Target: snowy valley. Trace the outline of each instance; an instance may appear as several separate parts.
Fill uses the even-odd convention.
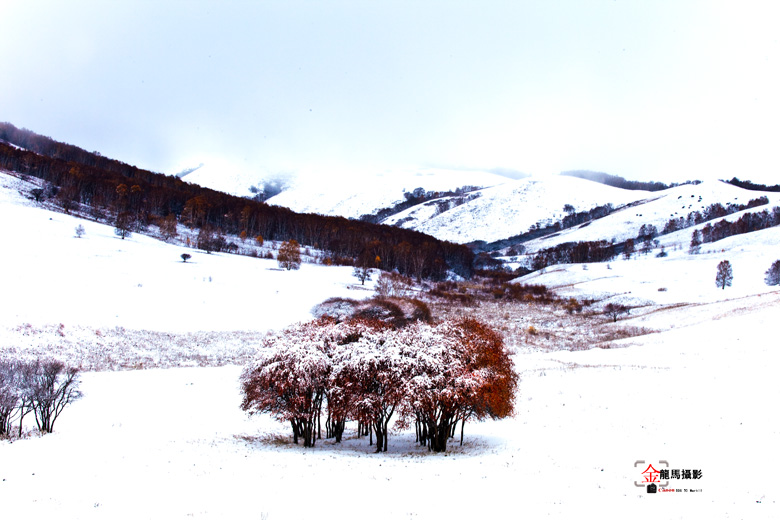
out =
[[[599,263],[554,265],[512,281],[516,284],[544,284],[559,296],[559,303],[528,303],[482,298],[460,306],[429,295],[436,283],[414,284],[414,294],[428,302],[435,316],[472,316],[499,330],[510,349],[520,381],[513,418],[468,424],[463,447],[454,442],[447,453],[433,454],[417,444],[410,429],[394,432],[388,453],[379,454],[349,425],[342,444],[323,439],[311,450],[291,443],[289,427],[262,415],[249,417],[240,410],[239,374],[266,333],[312,317],[312,307],[331,297],[364,299],[373,295],[376,277],[361,286],[350,267],[302,263],[300,270],[280,270],[275,260],[199,250],[137,233],[121,240],[110,226],[53,211],[30,199],[31,183],[4,172],[0,176],[4,282],[0,316],[0,355],[23,358],[56,357],[81,368],[83,398],[63,413],[54,434],[0,440],[0,495],[13,498],[10,509],[38,518],[56,514],[69,518],[224,518],[252,513],[259,518],[342,518],[350,509],[333,492],[394,497],[371,515],[380,518],[450,516],[459,518],[521,514],[567,518],[595,508],[608,517],[695,516],[775,518],[778,497],[770,475],[779,457],[773,447],[780,439],[780,420],[768,409],[780,396],[773,369],[773,324],[780,306],[780,291],[764,283],[764,273],[780,255],[780,226],[734,236],[704,246],[698,255],[688,254],[691,228],[662,236],[654,252]],[[542,218],[555,218],[567,202],[587,210],[587,205],[652,200],[538,242],[525,244],[529,251],[563,241],[630,238],[643,222],[660,228],[668,217],[690,210],[683,202],[745,202],[762,194],[719,183],[684,186],[656,193],[618,192],[582,179],[554,179],[558,199],[541,191],[524,199],[537,201],[527,210],[499,194],[500,186],[474,200],[508,217],[517,212],[517,230]],[[656,461],[667,461],[671,468],[702,470],[701,480],[670,480],[674,493],[646,494],[642,471]],[[725,259],[733,265],[733,284],[723,290],[715,285],[716,266]],[[627,306],[631,311],[612,320],[602,312],[609,303]],[[466,219],[469,239],[505,236],[483,234]],[[584,303],[580,312],[570,312],[561,303],[571,298]],[[750,465],[750,475],[735,475],[734,466]],[[296,505],[301,492],[316,509]],[[478,213],[480,222],[491,224],[494,215]],[[777,194],[767,193],[770,207],[778,203]],[[532,190],[534,181],[511,181]],[[443,500],[455,490],[463,499]],[[79,238],[73,230],[81,224],[86,232]],[[457,286],[470,295],[470,281]],[[655,256],[663,245],[668,255]]]

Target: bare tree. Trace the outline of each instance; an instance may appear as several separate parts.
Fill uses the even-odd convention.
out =
[[[80,223],[75,229],[75,233],[77,238],[81,238],[85,233],[85,229]]]
[[[187,260],[191,258],[191,255],[187,253],[183,253],[182,252],[181,257],[184,263],[186,263]]]
[[[361,283],[361,285],[364,285],[366,280],[371,280],[371,269],[367,266],[354,266],[353,271],[353,276],[357,278]]]
[[[0,436],[9,435],[11,430],[11,423],[19,413],[19,391],[16,384],[16,375],[13,363],[6,361],[0,361]]]
[[[725,290],[725,286],[731,286],[733,278],[733,273],[731,265],[728,260],[723,260],[718,264],[716,276],[716,285],[721,288]]]
[[[35,363],[18,362],[13,365],[15,382],[15,386],[18,393],[18,402],[17,406],[19,417],[19,425],[18,434],[21,438],[23,431],[23,420],[33,409],[34,398],[33,393],[33,382],[37,364]]]
[[[133,223],[131,216],[128,212],[121,212],[117,214],[115,225],[115,234],[124,240],[126,238],[131,236],[131,231]]]
[[[78,389],[80,381],[77,377],[79,371],[75,368],[67,367],[60,361],[48,360],[50,361],[36,362],[29,388],[32,399],[32,407],[39,430],[44,433],[51,433],[57,419],[65,407],[81,397],[82,393]]]
[[[613,322],[616,322],[619,316],[630,312],[630,308],[622,304],[618,304],[608,303],[604,308],[604,313],[608,316],[613,319]]]
[[[301,260],[300,244],[295,240],[293,239],[282,243],[277,258],[279,267],[289,270],[296,270],[300,268]]]

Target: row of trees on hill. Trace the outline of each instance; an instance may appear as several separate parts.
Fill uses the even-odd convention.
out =
[[[776,207],[770,212],[766,210],[760,212],[748,213],[743,214],[738,220],[731,222],[724,219],[719,221],[714,224],[707,223],[701,230],[695,230],[692,234],[689,250],[691,254],[697,254],[700,250],[702,244],[719,241],[730,236],[752,232],[780,225],[780,207]]]
[[[47,184],[35,198],[54,200],[67,212],[77,208],[90,213],[93,218],[110,222],[126,233],[153,224],[160,226],[161,232],[175,234],[176,224],[183,224],[193,229],[206,229],[215,240],[203,239],[203,245],[220,246],[218,237],[227,234],[283,241],[293,240],[327,252],[330,262],[350,265],[360,258],[371,258],[372,267],[400,272],[417,278],[442,279],[449,269],[467,278],[472,274],[473,252],[465,246],[439,240],[415,231],[336,217],[295,213],[288,209],[230,195],[187,183],[178,178],[142,170],[63,143],[2,123],[0,127],[0,139],[24,148],[19,148],[0,142],[0,168],[40,178]]]
[[[573,242],[563,243],[553,247],[540,250],[532,257],[531,264],[531,269],[535,271],[555,264],[603,262],[611,260],[617,254],[615,244],[603,240],[599,241]]]
[[[532,257],[530,266],[532,270],[538,270],[554,264],[603,262],[608,261],[621,253],[627,259],[638,250],[637,241],[642,243],[641,250],[647,254],[657,243],[655,237],[659,235],[657,228],[651,224],[641,226],[636,239],[631,238],[621,243],[612,243],[604,241],[580,242],[566,242],[550,248],[541,249]],[[767,210],[742,214],[740,218],[732,222],[722,219],[714,224],[708,223],[700,230],[693,231],[689,250],[691,254],[698,254],[703,243],[714,242],[730,236],[752,232],[780,225],[780,207],[774,207],[771,211]],[[747,207],[756,207],[750,204],[766,204],[762,199],[754,199]],[[711,207],[724,207],[718,204]]]
[[[768,204],[769,200],[766,196],[762,196],[751,200],[746,204],[737,204],[727,203],[725,206],[720,203],[715,203],[710,205],[702,211],[695,211],[691,212],[685,217],[670,218],[663,227],[660,234],[668,234],[709,221],[742,211]]]
[[[659,191],[682,185],[678,183],[673,183],[668,185],[658,182],[631,181],[622,177],[601,172],[577,170],[573,171],[562,172],[561,175],[575,177],[584,179],[623,189],[632,190]],[[701,181],[686,181],[681,184],[699,184]]]
[[[780,184],[770,186],[762,184],[754,183],[748,180],[743,181],[735,177],[725,182],[741,188],[754,191],[780,192]]]
[[[376,437],[376,452],[387,451],[391,420],[397,416],[397,424],[405,426],[414,423],[418,441],[434,452],[446,452],[448,439],[454,435],[457,425],[462,426],[467,420],[498,419],[512,414],[514,397],[518,379],[507,351],[499,335],[478,321],[466,319],[433,325],[418,321],[400,329],[382,321],[366,319],[351,319],[341,322],[326,317],[316,321],[290,327],[266,340],[261,355],[246,368],[241,378],[243,394],[242,409],[250,413],[268,413],[278,420],[290,424],[295,443],[301,438],[305,447],[313,447],[321,435],[322,417],[325,413],[326,436],[340,443],[347,420],[358,420],[360,432]]]

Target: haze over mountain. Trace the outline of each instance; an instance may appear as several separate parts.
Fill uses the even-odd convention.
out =
[[[253,170],[280,173],[317,169],[350,169],[369,164],[385,168],[405,164],[479,168],[506,167],[538,175],[580,168],[606,171],[637,180],[677,181],[738,176],[769,184],[776,177],[780,80],[777,3],[764,1],[729,2],[489,1],[479,4],[433,0],[422,2],[229,2],[189,1],[185,10],[179,2],[5,1],[0,31],[10,43],[0,48],[5,81],[0,82],[0,111],[5,119],[143,168],[172,174],[200,163],[231,159]]]
[[[282,192],[266,199],[267,203],[286,207],[297,212],[322,214],[355,218],[393,206],[405,200],[404,193],[410,193],[419,188],[428,191],[438,192],[453,191],[461,187],[482,188],[512,182],[508,177],[487,171],[461,170],[427,167],[390,168],[373,170],[334,171],[318,169],[286,174],[260,174],[242,170],[228,165],[205,164],[185,176],[184,180],[217,190],[245,197],[253,197],[271,183]]]

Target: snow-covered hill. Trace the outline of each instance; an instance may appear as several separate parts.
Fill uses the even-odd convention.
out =
[[[433,201],[416,206],[386,219],[384,223],[414,229],[441,239],[459,243],[466,243],[479,240],[490,242],[525,233],[536,223],[552,223],[565,217],[564,205],[570,204],[578,212],[609,203],[616,207],[656,196],[651,192],[626,190],[578,178],[561,176],[544,176],[527,178],[508,182],[498,186],[481,190],[471,195],[480,195],[439,213],[439,201]]]
[[[404,193],[420,188],[426,191],[452,191],[465,186],[488,187],[512,181],[506,177],[485,171],[443,169],[417,167],[352,171],[305,170],[281,175],[247,171],[229,164],[207,163],[183,177],[185,181],[244,197],[251,197],[267,182],[276,182],[284,186],[281,193],[269,199],[268,203],[290,208],[294,211],[357,218],[365,214],[372,214],[382,209],[391,207],[405,200]]]
[[[644,306],[712,303],[777,292],[777,288],[767,286],[764,282],[765,273],[773,262],[780,259],[780,226],[731,237],[712,243],[703,244],[700,255],[688,254],[688,243],[682,244],[684,239],[690,240],[691,229],[661,237],[668,256],[661,258],[655,256],[656,251],[646,255],[639,253],[626,260],[622,256],[607,263],[554,265],[516,279],[516,283],[545,284],[562,296],[597,300],[635,306]],[[726,259],[733,265],[733,285],[725,289],[718,288],[715,283],[717,264]]]
[[[769,201],[768,205],[744,211],[759,211],[780,205],[780,193],[752,191],[743,189],[724,182],[711,180],[695,185],[685,185],[649,194],[645,202],[613,213],[584,225],[574,227],[555,234],[530,241],[524,244],[527,251],[531,252],[569,242],[604,240],[620,242],[637,237],[641,225],[653,225],[660,232],[671,218],[684,218],[693,211],[701,211],[713,204],[746,204],[751,200],[766,196]],[[701,229],[704,224],[659,238],[661,245],[671,246],[678,244],[688,246],[693,229]],[[726,217],[727,220],[738,219],[743,212],[739,212]]]

